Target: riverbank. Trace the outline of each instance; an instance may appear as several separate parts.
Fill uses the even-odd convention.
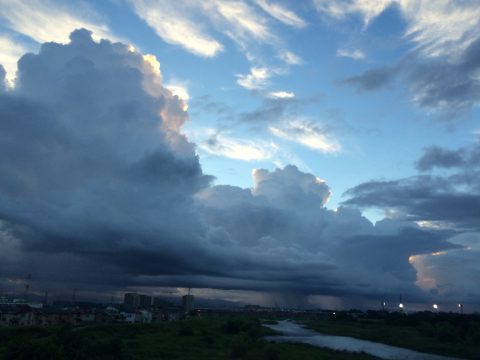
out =
[[[480,359],[480,325],[476,316],[464,316],[453,314],[443,314],[421,313],[406,315],[395,313],[382,318],[356,318],[344,316],[339,312],[330,318],[310,320],[306,319],[302,322],[309,328],[324,334],[347,336],[414,350],[421,352],[470,359]]]
[[[458,358],[422,353],[407,349],[350,337],[328,335],[319,333],[293,321],[284,320],[274,324],[266,325],[271,329],[282,334],[282,335],[271,336],[267,337],[267,340],[278,342],[297,343],[302,343],[338,351],[346,351],[354,353],[363,353],[387,360],[454,360]]]

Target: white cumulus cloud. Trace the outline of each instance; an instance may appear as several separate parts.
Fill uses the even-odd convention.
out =
[[[249,73],[245,75],[240,75],[242,74],[237,75],[237,83],[241,86],[247,89],[252,90],[256,90],[264,88],[267,84],[268,80],[272,75],[272,71],[267,68],[263,67],[252,67]]]
[[[272,92],[268,93],[268,96],[272,98],[281,99],[291,99],[295,97],[295,95],[293,92],[279,91],[275,91],[277,92]]]

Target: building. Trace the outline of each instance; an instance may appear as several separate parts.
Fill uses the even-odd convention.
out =
[[[194,296],[192,295],[184,295],[182,298],[182,306],[183,308],[185,313],[189,313],[195,309],[194,306]]]
[[[125,293],[124,297],[124,301],[123,304],[125,308],[130,309],[136,309],[140,307],[140,296],[136,293]]]
[[[143,294],[139,295],[139,307],[142,308],[147,309],[151,307],[152,305],[152,296],[146,295],[141,295]]]

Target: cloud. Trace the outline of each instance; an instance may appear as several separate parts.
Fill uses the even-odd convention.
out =
[[[188,101],[190,100],[190,96],[188,90],[184,85],[174,83],[170,83],[165,85],[166,88],[171,91],[171,92],[174,96],[178,96],[184,103],[185,104],[183,108],[184,112],[188,110]]]
[[[158,36],[168,43],[181,46],[188,51],[199,56],[210,57],[216,56],[219,52],[223,50],[223,45],[206,33],[194,19],[189,17],[189,11],[183,7],[168,1],[131,0],[135,11],[139,17],[146,21],[148,25],[154,29]]]
[[[10,38],[5,36],[0,36],[0,63],[4,68],[6,72],[6,79],[8,83],[13,84],[13,83],[17,69],[17,62],[20,57],[27,51],[22,45]]]
[[[5,89],[7,85],[6,82],[6,72],[3,66],[1,64],[0,67],[0,92],[3,92]]]
[[[453,150],[447,150],[437,146],[433,146],[426,149],[422,157],[418,160],[416,165],[419,170],[423,171],[427,171],[432,169],[436,167],[443,168],[451,168],[460,166],[465,163],[464,156],[464,150],[462,149],[451,151]]]
[[[216,12],[218,16],[212,19],[218,24],[226,24],[227,29],[226,34],[243,47],[249,42],[251,38],[264,42],[275,42],[276,38],[268,27],[266,19],[258,14],[252,7],[245,2],[241,1],[231,1],[217,0],[210,3],[205,3],[205,7]]]
[[[322,13],[325,13],[337,19],[342,20],[351,14],[360,13],[363,17],[364,26],[367,27],[372,20],[383,12],[388,7],[393,3],[393,0],[372,1],[366,0],[347,0],[339,1],[329,0],[325,1],[321,0],[314,0],[314,4],[317,10]]]
[[[306,207],[321,207],[327,202],[330,195],[330,190],[325,181],[310,174],[305,174],[301,172],[294,166],[287,166],[283,169],[276,169],[273,173],[263,169],[257,169],[253,171],[254,184],[253,195],[267,198],[271,203],[284,208],[296,208],[298,205],[297,201],[312,204]]]
[[[257,5],[259,6],[266,12],[273,17],[285,24],[298,28],[304,28],[307,24],[306,22],[292,11],[282,6],[282,5],[270,3],[266,0],[256,0]]]
[[[366,58],[366,56],[364,52],[360,49],[349,49],[341,48],[337,50],[337,56],[340,57],[345,57],[350,58],[356,60],[362,60]]]
[[[299,65],[303,63],[303,61],[299,56],[294,53],[290,51],[284,50],[285,51],[281,51],[279,55],[279,58],[286,62],[287,64],[294,65]]]
[[[435,2],[424,0],[419,1],[403,0],[389,0],[374,2],[363,0],[347,0],[342,2],[332,1],[315,1],[318,11],[339,20],[344,19],[352,15],[361,15],[366,27],[387,9],[394,7],[399,13],[402,21],[407,22],[404,38],[413,42],[414,46],[410,52],[394,66],[383,66],[368,70],[362,74],[345,79],[342,83],[356,87],[359,91],[367,91],[383,89],[390,86],[397,77],[406,83],[412,96],[411,100],[421,107],[440,112],[445,117],[451,118],[462,114],[479,105],[480,96],[478,71],[480,64],[478,46],[480,42],[480,10],[475,1],[452,2],[448,1]]]
[[[268,96],[275,99],[291,99],[295,97],[295,95],[293,92],[279,91],[275,91],[277,92],[272,92],[268,93]]]
[[[404,59],[394,66],[382,67],[371,69],[359,75],[342,80],[341,84],[353,86],[360,91],[370,91],[383,89],[393,84],[396,79],[402,80],[409,87],[412,94],[412,101],[421,107],[441,112],[451,118],[461,114],[477,106],[480,102],[480,80],[477,75],[480,64],[479,39],[471,44],[467,49],[454,60],[449,60],[444,58],[424,60],[411,56]]]
[[[272,72],[268,68],[262,67],[252,67],[249,73],[245,75],[237,75],[237,83],[241,86],[249,90],[256,90],[264,88],[267,84],[268,80],[272,75]]]
[[[364,91],[370,91],[382,89],[387,88],[392,84],[394,79],[397,74],[397,69],[393,67],[383,67],[369,70],[360,75],[355,76],[345,79],[340,82],[341,84],[355,87],[359,92]]]
[[[424,291],[450,301],[461,301],[476,302],[475,298],[480,295],[480,290],[473,274],[478,273],[478,258],[479,252],[478,243],[480,227],[478,216],[480,209],[480,153],[478,143],[456,149],[447,149],[437,146],[432,146],[425,149],[424,153],[416,163],[417,168],[421,171],[445,170],[436,175],[419,175],[397,180],[374,180],[358,185],[347,192],[348,199],[343,202],[344,205],[362,208],[377,207],[393,215],[396,221],[416,222],[422,230],[433,231],[437,234],[443,232],[448,241],[453,247],[410,256],[409,262],[416,270],[416,285]]]
[[[385,0],[381,1],[355,0],[336,1],[332,0],[325,1],[321,0],[315,0],[315,4],[318,11],[340,20],[344,19],[350,15],[360,15],[363,19],[365,28],[388,8],[395,7],[400,13],[407,26],[405,36],[416,44],[422,55],[429,57],[438,57],[443,56],[454,57],[465,49],[478,38],[478,31],[480,27],[480,10],[474,0],[460,2],[448,1],[433,2],[426,0]]]
[[[374,207],[393,210],[397,215],[414,221],[440,225],[444,224],[446,228],[480,230],[480,223],[476,215],[480,210],[480,188],[478,178],[480,163],[480,154],[478,142],[470,146],[453,150],[449,150],[436,146],[426,148],[424,153],[416,163],[417,168],[421,171],[431,171],[436,168],[452,170],[450,172],[437,175],[419,175],[397,180],[374,180],[358,185],[346,192],[349,197],[343,204],[364,207]]]
[[[259,140],[255,140],[234,138],[217,132],[209,131],[210,135],[207,140],[200,142],[199,147],[204,151],[212,155],[225,157],[238,160],[251,161],[257,161],[271,159],[277,150],[277,146],[274,144]]]
[[[480,68],[480,51],[478,51],[480,44],[480,38],[470,44],[455,60],[438,59],[427,62],[418,62],[414,67],[405,67],[406,78],[412,89],[414,102],[423,107],[435,109],[452,114],[458,114],[477,106],[480,102],[480,79],[477,74]]]
[[[38,55],[28,54],[19,60],[18,78],[14,88],[0,96],[0,158],[1,218],[5,227],[18,242],[18,248],[30,257],[36,254],[50,260],[50,254],[74,254],[75,258],[88,259],[94,268],[104,264],[119,273],[135,274],[156,272],[155,268],[139,259],[146,258],[164,265],[157,267],[159,272],[168,271],[177,250],[171,245],[185,243],[190,236],[201,237],[202,227],[192,216],[191,196],[210,181],[211,177],[203,175],[192,145],[177,130],[185,120],[181,102],[162,86],[160,74],[145,57],[126,46],[105,41],[96,44],[86,30],[79,30],[71,34],[71,42],[64,46],[54,43],[43,44]],[[189,230],[178,231],[181,223]]]
[[[426,291],[431,291],[445,298],[449,298],[456,302],[460,301],[475,302],[480,292],[480,288],[476,280],[480,269],[480,265],[478,259],[480,252],[478,245],[480,238],[480,233],[464,233],[451,238],[450,242],[463,247],[431,254],[418,255],[410,257],[410,263],[415,267],[417,274],[417,285]]]
[[[310,122],[296,120],[294,121],[289,121],[285,122],[280,126],[270,126],[269,129],[272,134],[280,138],[295,142],[311,149],[318,150],[325,153],[334,153],[340,151],[341,147],[337,140],[330,136],[327,131]]]
[[[222,229],[229,234],[229,247],[236,243],[264,254],[264,264],[272,265],[270,256],[281,258],[288,271],[281,273],[262,270],[253,270],[259,280],[268,273],[270,289],[289,287],[291,292],[299,294],[319,292],[332,295],[360,294],[377,298],[379,294],[408,293],[410,298],[426,296],[414,284],[416,280],[415,270],[408,261],[412,254],[423,254],[451,249],[458,247],[445,241],[445,234],[438,231],[427,231],[412,224],[386,220],[374,226],[356,210],[342,207],[334,211],[324,208],[331,191],[324,181],[313,175],[302,173],[294,165],[272,171],[258,169],[253,172],[254,186],[251,190],[228,186],[216,186],[205,189],[197,196],[204,209],[202,213],[207,222],[218,229]],[[302,267],[290,268],[294,263]],[[295,284],[291,283],[295,276]]]
[[[164,86],[158,60],[154,57],[140,54],[127,45],[107,41],[95,42],[87,30],[77,30],[71,34],[69,44],[44,43],[38,54],[25,54],[19,62],[17,80],[14,87],[0,94],[0,239],[1,285],[10,288],[27,270],[35,274],[34,291],[69,292],[74,285],[97,295],[130,288],[191,287],[278,293],[290,302],[294,293],[299,302],[313,293],[338,297],[361,296],[376,302],[381,295],[404,293],[413,298],[427,298],[429,294],[416,285],[415,267],[408,260],[413,256],[457,249],[464,246],[447,241],[457,230],[423,227],[407,219],[386,219],[374,225],[355,208],[344,206],[331,211],[326,206],[331,191],[325,180],[291,166],[273,170],[257,169],[253,172],[253,189],[230,186],[211,186],[213,177],[203,173],[194,146],[181,131],[188,117],[183,101]],[[451,208],[431,202],[432,206],[422,206],[439,194],[448,195],[449,181],[418,181],[395,190],[391,184],[362,185],[352,193],[356,199],[367,193],[378,202],[382,193],[378,189],[390,189],[384,203],[396,202],[404,209],[414,209],[412,219],[452,221],[459,225],[478,225],[478,200],[470,193],[454,193],[458,198],[439,198]],[[211,150],[241,156],[258,157],[265,149],[254,139],[232,139],[220,132],[210,140]],[[324,132],[310,123],[292,122],[278,128],[294,141],[304,141],[312,147],[333,146],[321,136]],[[421,216],[420,211],[437,215]]]
[[[7,27],[16,32],[27,36],[39,43],[51,41],[62,43],[67,43],[69,40],[69,35],[74,29],[83,28],[88,28],[93,32],[95,39],[106,38],[114,40],[120,40],[110,30],[108,26],[98,21],[97,15],[93,14],[91,9],[82,6],[78,6],[73,10],[54,1],[50,0],[43,0],[34,2],[22,0],[0,0],[0,5],[2,9],[0,16]]]

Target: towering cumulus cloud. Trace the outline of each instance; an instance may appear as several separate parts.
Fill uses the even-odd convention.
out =
[[[27,273],[34,273],[36,291],[62,292],[75,287],[98,294],[138,286],[149,286],[153,289],[163,286],[269,291],[280,293],[338,295],[358,295],[373,297],[401,292],[420,297],[425,294],[416,284],[418,275],[408,258],[463,246],[447,242],[449,231],[421,227],[411,222],[388,219],[374,225],[357,210],[345,207],[330,211],[326,206],[331,191],[325,181],[290,166],[272,171],[258,169],[253,172],[254,187],[250,189],[211,185],[212,177],[203,174],[194,146],[180,131],[187,118],[186,104],[163,86],[159,63],[154,56],[140,54],[128,46],[107,41],[95,42],[87,30],[72,32],[69,44],[45,43],[38,54],[26,54],[19,61],[15,85],[0,91],[0,264],[0,284],[12,290]]]
[[[63,269],[77,279],[86,270],[85,261],[121,269],[132,274],[186,271],[178,261],[184,248],[194,247],[203,230],[192,212],[192,195],[208,184],[211,178],[203,175],[193,147],[178,130],[187,118],[182,101],[163,87],[159,64],[153,56],[143,56],[125,45],[93,41],[88,30],[77,30],[71,34],[71,42],[66,45],[47,43],[42,46],[38,55],[28,54],[19,60],[16,87],[0,97],[0,216],[4,230],[13,240],[1,245],[26,254],[19,259],[42,276],[42,268],[55,266],[58,259],[73,257],[72,264],[79,260],[78,269]],[[5,260],[11,275],[20,270],[12,267],[20,260],[10,257]],[[66,273],[60,267],[67,266],[64,261],[57,269],[59,277]],[[48,258],[55,254],[55,263]]]

